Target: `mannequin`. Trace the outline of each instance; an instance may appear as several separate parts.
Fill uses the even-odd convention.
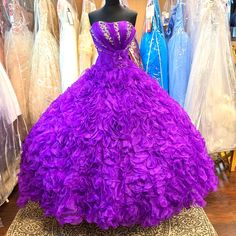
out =
[[[126,7],[122,7],[119,0],[106,0],[105,6],[100,9],[89,13],[89,18],[91,26],[94,22],[101,21],[110,22],[123,21],[123,20],[131,22],[134,26],[135,26],[137,15],[137,13],[136,12],[131,10]]]

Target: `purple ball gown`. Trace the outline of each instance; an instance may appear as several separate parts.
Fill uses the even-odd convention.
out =
[[[154,226],[178,213],[184,208],[188,208],[194,205],[204,206],[204,197],[217,186],[217,179],[214,173],[214,165],[207,153],[204,141],[199,132],[194,127],[185,111],[148,75],[134,64],[128,57],[128,48],[135,34],[135,29],[132,24],[126,21],[107,23],[101,21],[93,24],[91,33],[99,53],[96,64],[89,69],[64,93],[53,102],[32,129],[24,143],[19,180],[19,186],[20,196],[18,200],[19,205],[23,206],[29,201],[38,202],[47,216],[53,216],[61,223],[79,224],[83,220],[91,223],[95,223],[102,229],[139,224],[144,227]]]

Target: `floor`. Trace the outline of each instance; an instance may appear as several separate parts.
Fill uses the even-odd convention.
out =
[[[207,205],[205,210],[209,218],[216,230],[219,236],[232,236],[236,235],[236,172],[229,177],[224,180],[220,180],[219,185],[218,191],[209,195],[207,199]],[[10,202],[0,207],[0,218],[2,219],[4,227],[0,228],[0,236],[4,236],[6,232],[18,210],[16,204],[17,194],[17,190],[14,191],[10,198],[9,197]]]
[[[206,212],[210,220],[217,232],[219,236],[236,236],[236,172],[233,172],[235,173],[231,175],[229,179],[223,180],[225,181],[220,180],[219,185],[218,191],[209,195],[207,199],[207,203],[208,203],[205,209]]]
[[[6,203],[0,207],[0,218],[4,227],[0,227],[0,236],[4,236],[6,233],[18,210],[18,208],[16,205],[17,193],[17,189],[15,189],[12,194],[9,198],[9,203]]]

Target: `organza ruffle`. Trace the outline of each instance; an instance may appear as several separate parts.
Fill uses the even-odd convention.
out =
[[[115,69],[111,59],[111,64],[100,66],[99,62],[89,70],[62,95],[54,101],[32,129],[24,144],[19,181],[20,197],[18,201],[19,205],[23,206],[29,201],[38,202],[48,216],[54,216],[62,224],[68,223],[77,224],[84,220],[90,223],[95,223],[103,229],[139,224],[145,227],[156,225],[178,213],[184,208],[188,208],[194,205],[204,206],[205,202],[203,198],[211,191],[215,189],[217,182],[213,168],[213,162],[207,154],[204,141],[199,133],[194,127],[184,110],[163,91],[155,80],[151,79],[146,73],[140,70],[132,63],[122,64],[124,66]],[[108,70],[109,65],[114,70]]]

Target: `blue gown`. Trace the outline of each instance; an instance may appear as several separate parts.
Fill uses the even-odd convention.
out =
[[[167,46],[164,34],[164,32],[160,17],[160,10],[158,0],[154,0],[155,6],[155,10],[152,25],[152,32],[145,32],[142,37],[141,42],[140,51],[143,64],[145,70],[152,78],[156,79],[163,88],[168,92],[169,87],[168,78],[168,55]]]
[[[184,31],[183,14],[183,5],[179,2],[176,7],[173,11],[173,16],[170,21],[174,24],[169,27],[169,31],[168,33],[171,37],[168,42],[169,64],[169,95],[173,98],[183,107],[190,73],[191,61],[191,53],[190,40],[188,34]]]

